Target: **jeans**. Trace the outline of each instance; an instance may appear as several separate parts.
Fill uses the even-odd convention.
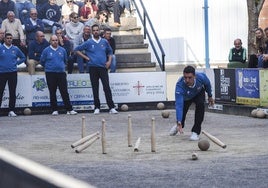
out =
[[[51,21],[47,19],[42,19],[43,24],[44,22],[45,27],[47,27],[51,28],[53,36],[54,34],[55,36],[55,33],[57,29],[58,28],[62,28],[60,24],[53,21]]]
[[[86,63],[86,72],[87,74],[89,72],[89,68],[88,63],[85,59],[80,56],[77,55],[76,60],[78,67],[79,73],[85,73],[85,67],[84,67]]]
[[[130,1],[128,0],[119,0],[120,4],[120,6],[124,9],[125,8],[126,9],[130,12],[131,11],[130,8]]]
[[[30,17],[30,10],[31,8],[35,8],[34,4],[33,3],[29,1],[25,1],[24,3],[15,3],[16,8],[15,13],[16,13],[16,17],[19,18],[22,24],[25,24],[26,20],[26,19]]]
[[[116,56],[114,55],[112,55],[112,59],[110,67],[110,73],[115,73],[116,71]]]

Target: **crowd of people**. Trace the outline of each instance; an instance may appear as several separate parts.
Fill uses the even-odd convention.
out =
[[[86,0],[83,2],[68,0],[61,6],[57,5],[55,0],[48,0],[47,2],[37,1],[35,6],[30,1],[18,0],[14,2],[10,0],[0,0],[0,25],[1,23],[0,33],[0,107],[1,105],[5,87],[8,83],[9,95],[8,116],[14,117],[18,115],[15,112],[17,77],[17,65],[24,62],[27,66],[30,75],[34,75],[36,67],[39,64],[44,67],[50,98],[50,104],[52,111],[52,115],[59,115],[57,103],[56,90],[59,89],[67,114],[72,115],[78,114],[73,109],[71,104],[67,87],[67,75],[65,69],[67,64],[68,74],[73,72],[74,63],[78,64],[79,73],[89,73],[92,85],[94,102],[95,107],[94,114],[100,114],[99,85],[99,78],[102,82],[105,93],[106,101],[110,109],[110,114],[118,114],[113,101],[109,83],[108,70],[109,68],[111,73],[116,72],[116,58],[114,54],[116,49],[116,43],[112,36],[112,31],[107,22],[108,17],[116,6],[121,6],[120,1],[124,7],[120,7],[121,13],[127,7],[124,0],[117,0],[113,1],[107,0],[99,0],[97,5],[96,0]],[[52,34],[49,41],[44,36],[48,28]],[[108,9],[108,2],[113,4],[112,9]],[[116,23],[115,27],[120,27],[120,23]],[[105,3],[106,7],[102,4]]]
[[[30,0],[0,0],[0,29],[5,33],[11,33],[13,37],[13,45],[17,46],[24,54],[27,57],[25,62],[29,73],[31,75],[35,74],[35,66],[39,64],[40,56],[43,49],[49,45],[48,41],[43,37],[44,33],[48,32],[59,37],[59,45],[67,50],[68,60],[68,74],[72,73],[75,62],[78,67],[79,73],[89,73],[87,62],[73,52],[74,48],[80,44],[91,38],[91,26],[97,23],[100,27],[101,36],[104,36],[104,30],[111,27],[120,27],[120,17],[124,12],[126,16],[130,16],[131,12],[131,0],[85,0],[81,1],[77,0],[64,0],[64,3],[60,5],[56,3],[56,0],[37,0],[35,6]],[[116,64],[115,55],[113,58],[111,72],[115,72]],[[108,19],[111,19],[114,18],[114,26],[109,25]],[[114,39],[109,39],[109,43],[113,42],[113,53],[115,50]],[[3,36],[0,38],[2,44],[3,42]]]
[[[230,49],[229,56],[228,60],[229,58],[228,68],[268,68],[268,27],[263,30],[262,28],[258,28],[255,30],[254,49],[254,53],[250,54],[249,57],[248,62],[247,60],[246,47],[245,49],[242,45],[242,40],[238,38],[234,40],[234,47]]]

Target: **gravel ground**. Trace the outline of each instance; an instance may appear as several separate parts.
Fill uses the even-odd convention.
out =
[[[115,116],[103,111],[99,116],[91,113],[80,113],[74,116],[70,116],[62,114],[58,116],[44,115],[20,116],[13,118],[4,116],[0,116],[0,146],[10,151],[76,178],[87,182],[97,187],[103,188],[110,187],[222,187],[267,187],[268,183],[268,140],[267,135],[268,127],[268,120],[249,117],[210,113],[206,113],[202,128],[218,138],[228,146],[225,150],[210,141],[210,148],[206,151],[202,151],[197,147],[198,142],[189,140],[194,117],[194,113],[191,109],[188,114],[184,135],[169,136],[168,131],[175,123],[175,111],[170,109],[170,116],[166,119],[162,118],[160,110],[149,110],[147,111],[135,111],[121,112]],[[79,154],[70,145],[81,138],[82,116],[86,117],[86,135],[99,131],[101,132],[102,120],[105,120],[106,128],[107,154],[102,154],[101,139],[97,140],[94,144]],[[138,152],[134,152],[134,147],[128,147],[127,131],[129,114],[131,115],[132,125],[132,143],[134,146],[136,141],[140,136],[141,140]],[[156,136],[156,152],[151,152],[151,130],[152,118],[155,118]],[[190,160],[193,152],[198,153],[198,160]],[[201,135],[201,139],[207,139],[206,135]]]

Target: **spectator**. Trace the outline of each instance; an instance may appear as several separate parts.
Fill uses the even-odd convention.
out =
[[[107,13],[109,15],[111,15],[112,11],[113,13],[113,9],[115,2],[115,0],[99,0],[98,3],[98,7],[99,11],[103,11]]]
[[[71,42],[73,43],[74,47],[75,48],[79,43],[79,36],[82,35],[84,26],[85,25],[80,22],[79,23],[79,18],[77,13],[73,12],[70,15],[70,22],[66,24],[66,29],[65,27],[67,37],[68,37]]]
[[[18,47],[24,54],[26,57],[27,55],[27,51],[25,37],[21,23],[19,19],[15,18],[15,14],[13,11],[9,11],[7,14],[7,19],[5,19],[2,23],[2,24],[1,28],[7,33],[11,33],[12,35],[13,40],[12,40],[14,45]]]
[[[17,76],[17,65],[21,64],[21,63],[25,62],[26,58],[22,51],[17,47],[12,45],[12,34],[6,32],[3,45],[0,45],[0,97],[0,107],[1,107],[4,89],[5,89],[6,83],[8,84],[9,94],[9,111],[8,116],[13,117],[17,116],[15,112],[14,113],[15,108],[16,98]]]
[[[48,0],[36,0],[36,6],[37,12],[40,12],[41,7],[45,4],[46,4]]]
[[[93,38],[88,40],[75,48],[76,53],[88,61],[89,67],[89,71],[90,79],[92,86],[95,107],[94,114],[99,114],[100,112],[99,86],[99,79],[101,80],[103,87],[107,104],[110,110],[108,111],[112,114],[116,114],[119,113],[115,110],[115,106],[114,103],[112,99],[112,95],[109,83],[108,67],[110,66],[112,57],[112,50],[107,40],[104,39],[100,37],[100,33],[99,26],[97,25],[93,25],[92,28]],[[85,51],[85,55],[80,51]],[[107,61],[107,57],[108,55],[108,59]]]
[[[64,25],[69,22],[70,22],[70,17],[69,19],[70,14],[74,12],[78,14],[79,12],[79,6],[74,3],[73,0],[66,0],[64,4],[63,3],[61,11],[62,17],[62,21]]]
[[[37,18],[37,10],[35,8],[31,8],[30,11],[30,17],[26,20],[25,25],[26,41],[27,44],[30,44],[31,41],[35,40],[35,35],[37,31],[41,31],[44,32],[44,25],[42,21],[42,20]]]
[[[246,62],[246,50],[243,46],[242,48],[242,43],[241,39],[235,39],[234,42],[234,46],[236,47],[231,48],[229,54],[229,62],[227,66],[229,68],[247,68],[248,66]]]
[[[121,26],[120,17],[122,13],[126,12],[125,15],[130,16],[131,11],[130,7],[130,3],[129,0],[116,0],[113,8],[114,16],[114,25],[115,27],[119,27]]]
[[[60,46],[65,49],[68,57],[67,64],[68,69],[68,73],[70,73],[71,75],[73,68],[74,60],[73,49],[73,45],[71,41],[65,36],[65,34],[62,29],[58,28],[56,31],[56,35],[58,39],[59,46]]]
[[[40,10],[38,10],[38,18],[42,19],[42,20],[46,27],[51,28],[52,30],[52,34],[55,34],[55,30],[59,27],[61,28],[62,27],[60,23],[59,22],[61,18],[61,11],[59,6],[55,3],[57,1],[55,0],[48,0],[48,2],[41,6]]]
[[[85,73],[85,69],[88,74],[89,70],[89,69],[87,61],[80,56],[79,55],[75,55],[76,60],[78,67],[79,73]],[[80,37],[79,35],[79,44],[81,44],[88,40],[92,38],[91,35],[91,30],[90,26],[84,26],[83,33]],[[70,65],[70,72],[72,72],[73,66],[74,65]],[[86,70],[84,67],[85,63],[86,65]]]
[[[192,134],[189,140],[199,140],[199,135],[201,131],[201,125],[203,121],[204,117],[205,109],[205,92],[207,92],[208,96],[209,105],[214,105],[214,101],[212,97],[211,83],[207,77],[204,73],[195,73],[195,69],[191,66],[186,66],[183,71],[183,77],[180,78],[176,84],[175,96],[175,100],[176,114],[177,123],[170,131],[170,135],[173,136],[177,134],[177,132],[183,133],[183,129],[185,125],[185,120],[188,110],[192,103],[195,103],[195,113],[194,124],[192,128]]]
[[[60,47],[58,44],[58,39],[56,35],[52,35],[50,39],[50,46],[44,49],[44,50],[41,55],[40,62],[45,69],[45,71],[46,79],[49,91],[50,101],[51,106],[52,110],[52,115],[59,115],[58,111],[57,98],[56,93],[58,87],[66,110],[68,115],[76,115],[77,113],[78,112],[74,111],[71,104],[67,87],[67,76],[65,72],[65,66],[67,62],[67,54],[64,48]]]
[[[255,32],[255,39],[254,43],[255,53],[250,55],[249,59],[248,68],[257,68],[258,64],[258,56],[262,54],[263,54],[263,52],[266,47],[265,40],[265,36],[263,30],[261,28],[257,28]]]
[[[15,12],[16,8],[15,7],[15,3],[11,0],[1,0],[0,3],[0,26],[1,28],[2,21],[7,18],[7,14],[10,10],[11,11]]]
[[[81,7],[79,13],[80,18],[81,22],[84,22],[82,23],[89,21],[89,19],[94,18],[96,16],[98,9],[98,8],[92,0],[85,0],[84,2],[84,6]]]
[[[264,54],[260,55],[258,58],[258,68],[268,68],[268,27],[264,29],[264,32],[266,39],[265,43],[266,45],[264,52]]]
[[[0,45],[4,43],[5,30],[4,32],[4,30],[0,28]]]
[[[15,6],[16,8],[16,17],[20,19],[21,23],[24,25],[26,22],[27,18],[29,18],[30,14],[30,10],[31,8],[35,8],[35,6],[31,1],[27,0],[16,0]]]
[[[105,11],[101,11],[99,12],[98,12],[95,18],[91,18],[90,20],[85,23],[85,25],[89,25],[91,28],[94,24],[98,24],[100,27],[100,35],[102,38],[103,34],[105,28],[109,28],[109,25],[107,24],[108,20],[108,16],[106,12]]]
[[[76,0],[73,2],[79,6],[79,10],[83,5],[84,7],[84,0]]]
[[[28,71],[30,75],[34,75],[35,74],[35,70],[36,66],[37,65],[41,62],[40,61],[41,54],[45,48],[49,46],[49,42],[45,39],[44,33],[41,31],[37,31],[35,35],[35,40],[31,41],[31,42],[28,47],[28,52],[29,50],[28,57],[29,57],[28,64]]]
[[[109,43],[113,51],[112,59],[110,67],[110,73],[112,73],[116,72],[116,58],[115,53],[116,47],[116,43],[114,39],[111,35],[112,35],[112,30],[110,28],[106,28],[104,31],[104,37]]]

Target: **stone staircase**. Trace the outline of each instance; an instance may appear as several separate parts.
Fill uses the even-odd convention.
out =
[[[117,59],[117,68],[118,72],[133,71],[156,71],[156,63],[151,61],[151,54],[148,50],[149,45],[146,43],[144,43],[144,39],[141,33],[141,28],[137,26],[137,17],[121,17],[121,28],[112,27],[113,32],[113,36],[116,42],[116,50],[115,54]],[[111,17],[109,20],[109,25],[114,25]]]

